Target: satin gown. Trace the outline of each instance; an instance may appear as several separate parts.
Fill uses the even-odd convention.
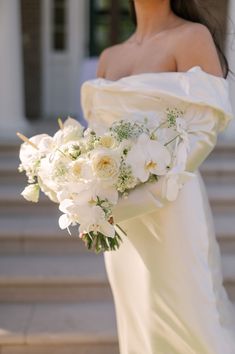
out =
[[[90,127],[100,132],[114,121],[131,115],[142,114],[162,114],[164,108],[176,106],[186,109],[185,119],[188,123],[190,140],[190,152],[188,157],[187,170],[195,173],[195,177],[184,185],[175,201],[171,202],[164,200],[158,186],[149,190],[146,186],[139,191],[132,191],[128,200],[120,201],[114,212],[114,220],[126,234],[120,233],[123,242],[118,250],[104,253],[105,266],[112,291],[115,305],[120,354],[235,354],[235,311],[222,283],[223,282],[220,250],[216,239],[212,214],[204,183],[198,168],[214,148],[219,132],[223,131],[233,117],[229,97],[227,80],[206,73],[198,65],[185,72],[171,73],[146,73],[134,75],[114,81],[101,78],[86,81],[81,87],[81,102],[84,114]],[[161,200],[161,208],[157,203]]]

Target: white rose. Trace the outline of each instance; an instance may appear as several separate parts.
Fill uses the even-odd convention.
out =
[[[114,179],[113,181],[114,183],[118,175],[120,166],[120,158],[119,154],[115,151],[107,149],[103,148],[105,149],[93,150],[95,151],[91,153],[91,163],[92,169],[94,173],[98,178],[103,179]]]
[[[42,152],[41,150],[44,150],[43,141],[50,140],[50,139],[49,135],[45,134],[40,134],[32,137],[28,140],[30,141],[38,147],[38,149],[26,142],[22,143],[20,148],[19,157],[22,164],[25,165],[31,164],[31,162],[35,160],[40,159]]]
[[[70,163],[70,167],[72,172],[72,174],[70,174],[69,179],[73,181],[74,180],[82,179],[84,180],[88,180],[92,179],[92,172],[90,164],[88,159],[81,157],[76,160]]]
[[[26,200],[37,203],[39,199],[39,190],[40,192],[39,185],[37,184],[31,184],[27,186],[26,186],[24,190],[23,190],[21,194]]]
[[[117,140],[110,134],[107,133],[100,137],[98,144],[99,145],[106,148],[111,148],[109,149],[115,148],[118,144]]]
[[[42,192],[53,202],[58,203],[58,200],[56,192],[50,188],[49,188],[47,184],[43,183],[43,182],[39,176],[38,179],[38,183]]]
[[[57,131],[53,137],[54,143],[55,141],[56,146],[60,146],[70,141],[74,141],[78,140],[82,137],[83,133],[83,126],[76,120],[70,117],[68,117],[64,123],[63,128],[58,131]]]

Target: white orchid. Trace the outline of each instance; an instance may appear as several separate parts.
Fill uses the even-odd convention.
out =
[[[181,171],[184,171],[186,167],[187,158],[188,154],[188,147],[186,143],[183,140],[179,141],[177,139],[177,143],[175,147],[173,162],[173,166],[178,166],[178,169],[179,167]]]
[[[115,230],[113,226],[106,220],[104,211],[103,210],[100,206],[95,205],[93,206],[89,206],[83,207],[80,214],[79,231],[82,233],[87,233],[94,232],[95,234],[100,233],[107,237],[109,237],[113,238],[115,235]]]
[[[95,204],[97,200],[97,197],[102,200],[108,200],[111,204],[116,204],[118,200],[118,192],[115,187],[108,183],[103,183],[102,181],[92,180],[88,182],[77,182],[73,183],[73,182],[67,184],[66,187],[61,189],[57,194],[59,201],[63,201],[65,199],[71,199],[75,200],[79,204],[91,203]]]
[[[188,125],[186,120],[182,118],[177,118],[176,121],[176,129],[179,134],[182,141],[184,143],[187,150],[189,149],[189,136],[187,131],[188,129]]]
[[[104,183],[104,182],[100,180],[98,181],[94,180],[87,184],[87,197],[90,193],[90,200],[96,200],[97,196],[102,200],[107,200],[115,205],[118,201],[118,192],[113,184],[108,183]],[[84,195],[85,197],[85,192]]]
[[[106,220],[104,211],[101,207],[96,205],[82,204],[77,204],[70,200],[64,200],[60,205],[59,209],[64,213],[59,220],[59,224],[62,229],[68,228],[70,225],[79,224],[79,229],[80,233],[88,233],[93,232],[96,234],[101,233],[107,237],[115,237],[115,230],[113,226]]]
[[[169,172],[164,176],[164,181],[162,185],[162,194],[167,200],[172,201],[176,200],[178,196],[179,192],[185,183],[194,177],[195,177],[195,174],[190,172],[184,171],[176,167],[176,168]]]
[[[159,142],[154,140],[151,140],[148,135],[143,133],[139,137],[128,153],[126,160],[127,163],[131,165],[134,175],[142,182],[146,182],[151,174],[162,175],[167,172],[167,167],[171,161],[171,156],[167,148]]]
[[[82,207],[81,205],[79,210],[79,206],[75,204],[75,202],[70,199],[65,199],[60,203],[59,208],[59,210],[63,212],[64,214],[60,216],[59,221],[59,225],[61,229],[63,229],[67,228],[71,225],[73,226],[77,224],[78,223],[79,215],[78,216],[79,211]]]

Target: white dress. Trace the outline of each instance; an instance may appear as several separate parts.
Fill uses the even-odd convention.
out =
[[[164,206],[158,207],[159,187],[147,187],[131,192],[129,199],[121,201],[114,210],[114,220],[128,235],[121,234],[123,242],[118,250],[104,253],[105,264],[114,299],[118,332],[120,354],[235,354],[235,311],[222,284],[221,257],[220,250],[216,239],[212,215],[204,183],[198,168],[215,146],[218,133],[224,130],[233,117],[229,100],[227,80],[206,73],[198,65],[185,72],[146,73],[129,76],[115,81],[99,78],[86,81],[81,88],[81,99],[84,115],[91,127],[99,131],[108,126],[114,121],[130,115],[161,113],[167,107],[177,107],[186,109],[185,117],[190,131],[190,150],[187,167],[188,171],[194,171],[197,175],[185,184],[174,202],[162,201]]]

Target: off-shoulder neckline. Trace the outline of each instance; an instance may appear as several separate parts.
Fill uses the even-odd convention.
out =
[[[216,79],[223,81],[227,81],[227,79],[223,77],[217,76],[209,73],[204,70],[203,70],[201,66],[197,65],[192,67],[186,71],[181,71],[173,72],[175,71],[163,72],[144,72],[130,75],[121,77],[121,78],[114,80],[109,79],[107,78],[97,77],[93,79],[87,80],[88,82],[97,81],[101,81],[113,84],[117,83],[131,79],[135,79],[139,77],[146,76],[152,76],[175,75],[182,75],[186,74],[186,75],[191,72],[198,70],[202,72],[203,74]]]

